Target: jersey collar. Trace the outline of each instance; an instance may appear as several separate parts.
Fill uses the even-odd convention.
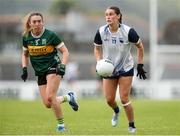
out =
[[[111,35],[112,33],[109,28],[109,25],[107,25],[106,32],[110,33]],[[116,33],[118,33],[120,29],[121,25],[122,24],[119,24],[119,28],[118,28],[117,32],[113,32]]]
[[[45,30],[44,26],[42,32],[42,33],[37,36],[32,33],[32,32],[31,30],[31,35],[35,38],[40,38],[43,34]]]

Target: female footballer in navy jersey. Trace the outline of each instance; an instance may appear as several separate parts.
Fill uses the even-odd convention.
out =
[[[124,108],[127,118],[129,122],[128,129],[130,133],[135,133],[136,129],[134,121],[134,113],[133,108],[131,102],[129,98],[134,72],[134,64],[133,59],[130,52],[131,47],[137,47],[138,61],[137,71],[137,75],[141,79],[146,79],[145,70],[144,72],[143,65],[144,47],[138,35],[134,29],[122,23],[122,15],[118,7],[113,6],[106,9],[105,13],[106,25],[100,27],[97,32],[94,39],[94,55],[98,64],[99,59],[106,59],[104,58],[110,59],[113,63],[115,67],[114,71],[112,75],[108,77],[103,77],[103,88],[107,103],[114,111],[111,123],[113,127],[117,125],[119,116],[120,110],[115,100],[116,92],[118,85],[119,87],[119,92],[122,105]]]
[[[44,104],[47,108],[51,108],[55,114],[56,117],[58,122],[57,127],[57,131],[62,132],[65,130],[63,116],[61,108],[60,103],[68,101],[71,107],[76,111],[78,110],[78,106],[75,100],[73,92],[69,92],[67,95],[61,96],[56,96],[57,94],[58,89],[63,76],[65,73],[65,67],[68,61],[69,52],[64,43],[54,32],[49,30],[44,27],[44,23],[42,14],[37,12],[33,12],[28,14],[24,20],[23,46],[22,59],[22,69],[23,75],[22,73],[21,78],[25,81],[27,80],[28,74],[27,68],[28,64],[30,58],[31,63],[37,77],[37,83],[39,87],[39,91],[42,98],[42,100]],[[61,61],[58,55],[58,49],[62,54],[62,58]]]

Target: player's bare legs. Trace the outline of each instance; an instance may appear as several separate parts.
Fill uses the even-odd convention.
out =
[[[132,76],[126,76],[128,77],[123,77],[119,78],[119,90],[121,102],[123,107],[124,107],[127,118],[129,122],[129,129],[132,129],[130,130],[128,131],[134,133],[136,130],[134,124],[134,113],[133,108],[131,102],[129,98],[131,89],[132,81]]]
[[[56,97],[57,91],[59,87],[61,77],[56,75],[57,74],[50,74],[46,76],[47,80],[47,84],[45,85],[41,85],[39,86],[40,94],[42,98],[42,100],[44,104],[47,108],[52,108],[53,112],[54,112],[56,117],[58,121],[58,127],[61,128],[61,131],[64,131],[64,122],[61,108],[59,103],[60,103],[65,100],[64,99],[62,96],[58,98]]]
[[[48,101],[47,96],[46,89],[46,85],[40,85],[39,87],[40,93],[43,103],[47,108],[51,108],[51,103]],[[69,98],[66,98],[66,94],[65,96],[57,96],[56,98],[58,103],[60,104],[65,102],[69,100],[66,100]]]
[[[48,101],[46,91],[46,85],[40,85],[39,87],[39,91],[44,105],[48,108],[51,108],[51,103]]]
[[[64,131],[64,122],[62,113],[60,105],[60,103],[67,102],[69,102],[70,105],[74,111],[77,111],[78,109],[78,104],[77,104],[75,99],[74,94],[73,92],[69,92],[67,95],[61,96],[57,96],[56,97],[59,86],[61,78],[62,77],[55,74],[50,74],[46,76],[47,81],[47,85],[40,85],[39,88],[40,92],[44,105],[48,108],[52,108],[58,121],[58,127],[58,131]],[[61,130],[59,130],[60,127]]]
[[[114,80],[110,79],[112,80],[108,79],[103,79],[103,88],[106,99],[106,100],[108,104],[111,108],[114,108],[118,105],[117,104],[115,101],[116,92],[118,81],[117,79],[112,79]]]
[[[119,108],[115,100],[116,92],[118,83],[118,79],[103,79],[103,88],[106,99],[106,100],[108,104],[114,111],[114,112],[111,122],[112,126],[115,127],[117,125],[118,121],[119,112]]]
[[[52,109],[53,109],[57,119],[62,118],[62,113],[59,103],[57,101],[56,97],[57,91],[59,87],[60,81],[60,76],[59,76],[55,74],[50,74],[46,76],[47,80],[47,88],[46,86],[47,98],[50,103],[51,103]]]
[[[65,130],[64,125],[64,121],[62,112],[60,104],[58,102],[56,97],[60,82],[61,78],[61,76],[54,74],[50,74],[46,76],[47,82],[46,93],[47,91],[47,98],[48,100],[51,104],[52,110],[53,110],[58,121],[57,130],[58,131],[63,131]]]

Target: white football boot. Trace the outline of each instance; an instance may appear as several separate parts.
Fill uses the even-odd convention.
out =
[[[112,126],[115,127],[118,123],[119,113],[114,113],[111,121]]]
[[[129,127],[128,129],[129,133],[135,133],[136,132],[136,128],[132,127]]]

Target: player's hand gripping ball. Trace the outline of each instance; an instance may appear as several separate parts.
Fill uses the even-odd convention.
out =
[[[114,70],[114,66],[111,60],[107,59],[102,59],[98,61],[97,60],[96,69],[97,73],[99,76],[106,77],[111,76]]]

